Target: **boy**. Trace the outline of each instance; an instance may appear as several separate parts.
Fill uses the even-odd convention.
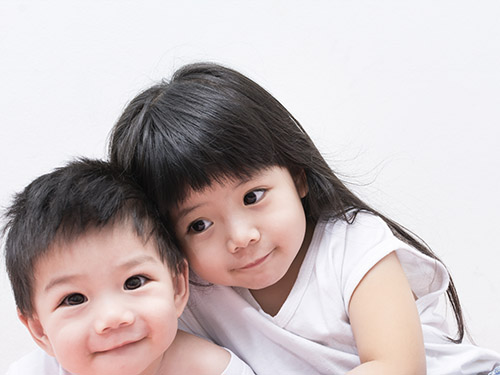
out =
[[[7,223],[4,230],[7,235],[5,250],[7,270],[11,281],[20,319],[27,328],[35,341],[52,358],[40,353],[31,354],[11,366],[8,374],[138,375],[195,374],[253,374],[249,367],[227,350],[177,329],[177,319],[183,311],[189,295],[187,263],[163,226],[156,210],[137,186],[109,163],[84,159],[80,159],[36,179],[16,196],[13,203],[6,213]]]

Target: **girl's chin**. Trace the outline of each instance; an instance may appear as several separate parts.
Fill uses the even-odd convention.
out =
[[[254,290],[256,291],[263,290],[267,288],[271,287],[278,283],[283,277],[283,276],[279,277],[268,278],[264,280],[257,281],[253,280],[252,282],[247,283],[244,287],[250,290]]]

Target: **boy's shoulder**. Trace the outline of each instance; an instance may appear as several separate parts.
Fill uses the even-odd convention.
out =
[[[54,357],[48,355],[41,349],[37,348],[19,359],[10,365],[7,371],[6,375],[72,375],[62,368]]]
[[[174,341],[167,351],[168,358],[164,361],[169,366],[168,373],[210,374],[219,375],[249,375],[254,374],[250,367],[230,351],[211,342],[179,329]]]
[[[174,341],[165,354],[164,362],[168,368],[166,370],[167,373],[191,373],[222,374],[230,361],[231,355],[227,350],[211,342],[181,330],[179,329]]]
[[[227,375],[250,375],[254,374],[250,367],[229,351],[213,343],[183,331],[179,330],[174,341],[167,352],[163,362],[166,364],[165,373],[176,373]],[[7,371],[6,375],[73,375],[61,367],[55,358],[38,348],[11,364]]]

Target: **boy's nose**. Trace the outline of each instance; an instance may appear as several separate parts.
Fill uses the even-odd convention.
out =
[[[128,326],[134,323],[135,319],[135,315],[130,309],[119,306],[108,305],[100,309],[99,313],[98,313],[94,323],[94,327],[97,334],[103,334],[112,330]]]
[[[254,243],[259,241],[261,235],[259,229],[254,225],[250,222],[246,222],[241,220],[237,220],[239,221],[232,222],[229,227],[228,239],[227,243],[228,249],[231,253],[235,253],[244,248]]]

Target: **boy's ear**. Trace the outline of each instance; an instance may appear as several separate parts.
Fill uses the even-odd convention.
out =
[[[37,345],[41,347],[48,355],[55,356],[52,346],[48,337],[45,333],[43,327],[35,313],[32,317],[25,317],[18,309],[18,316],[20,320],[26,327]]]
[[[177,313],[177,317],[180,317],[187,303],[189,296],[189,268],[186,260],[184,260],[181,268],[180,266],[177,275],[173,277],[174,291],[174,301],[176,308]]]
[[[294,182],[298,193],[300,197],[300,198],[304,198],[308,193],[308,189],[307,178],[304,170],[302,168],[299,172],[295,173],[294,178]]]

